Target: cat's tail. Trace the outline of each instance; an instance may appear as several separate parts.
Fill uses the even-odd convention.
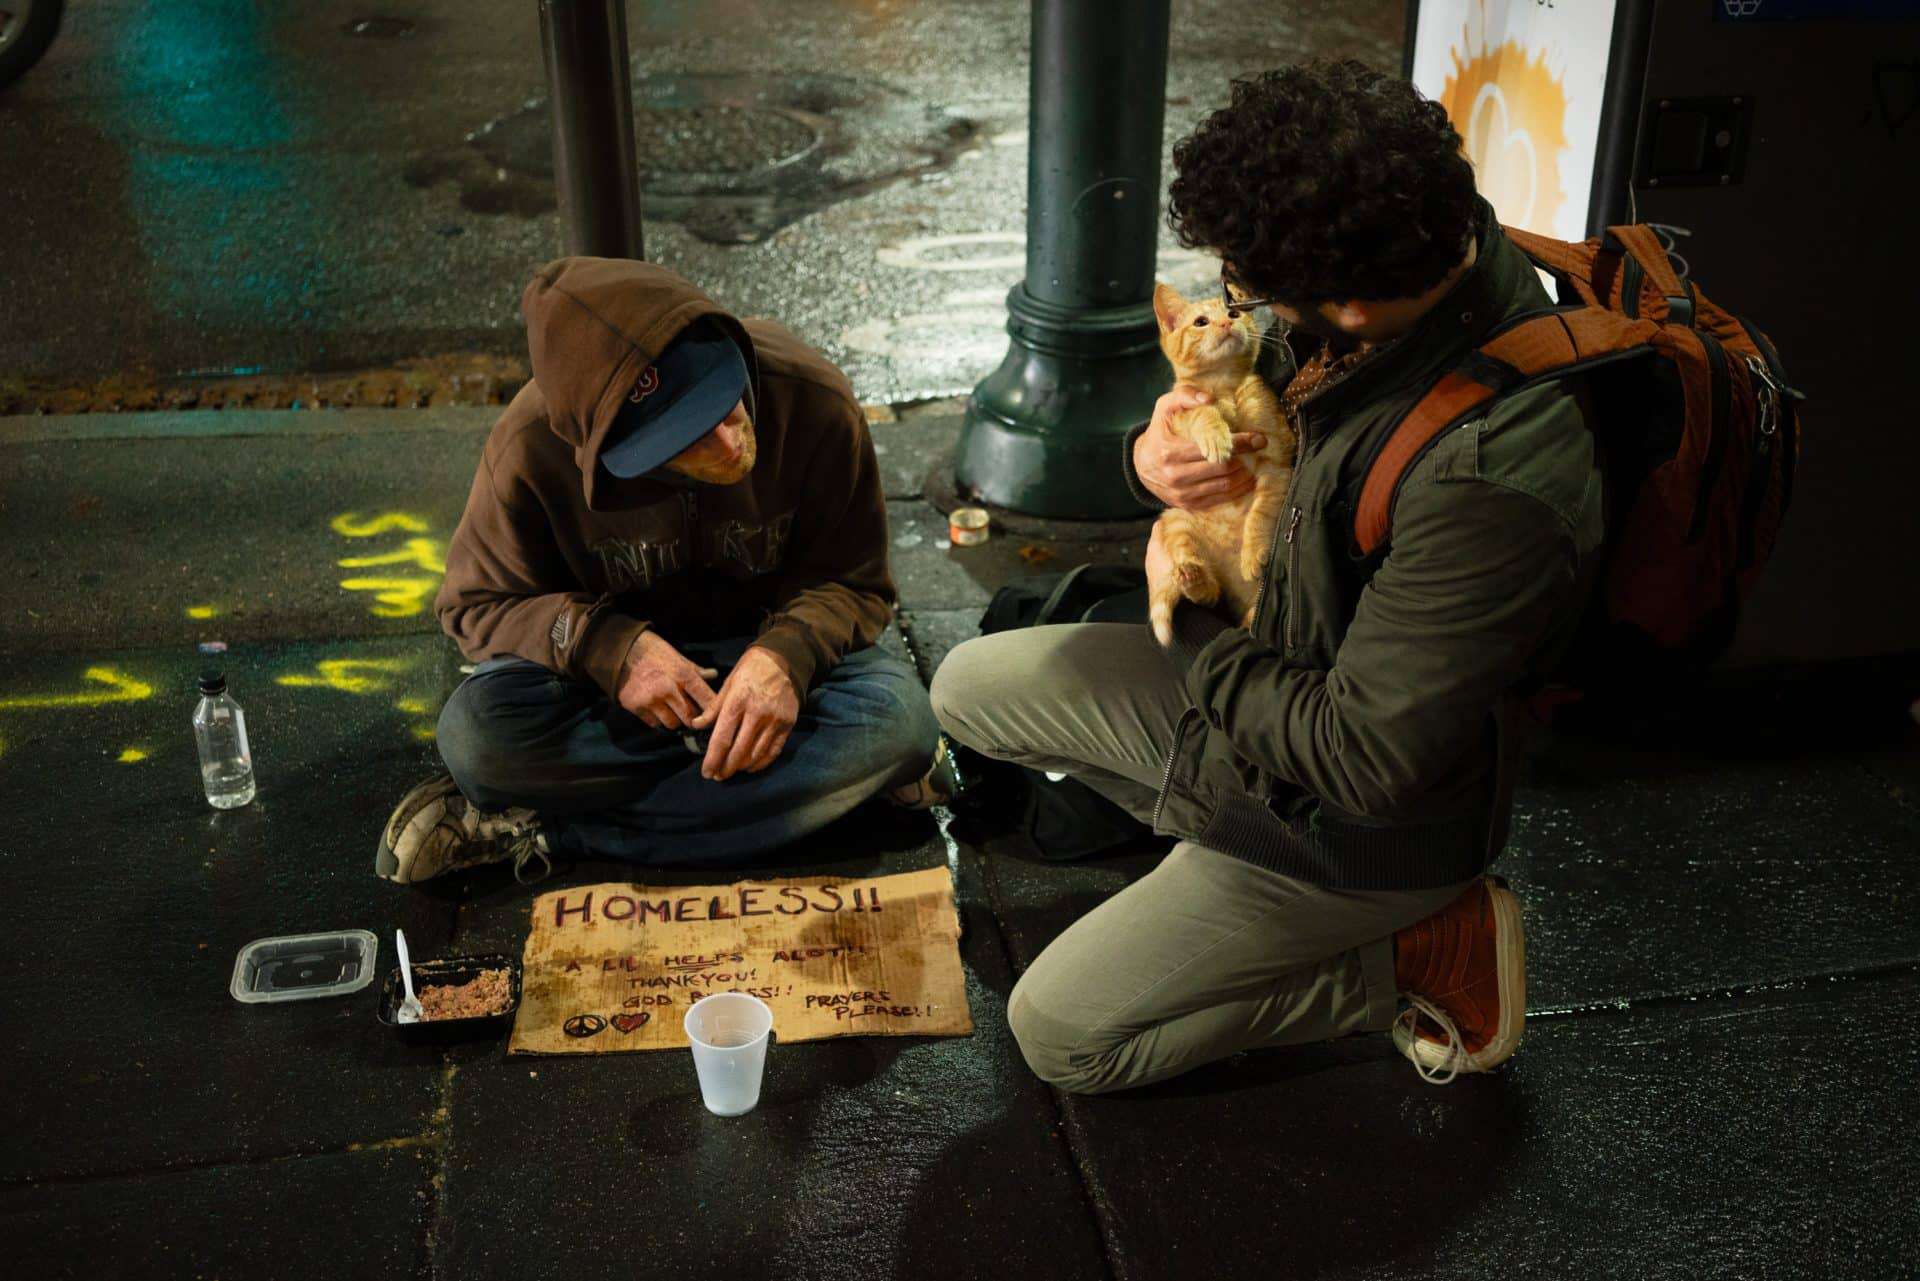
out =
[[[1171,649],[1174,641],[1173,622],[1174,609],[1180,598],[1176,592],[1161,591],[1149,600],[1149,617],[1154,637],[1163,648]]]

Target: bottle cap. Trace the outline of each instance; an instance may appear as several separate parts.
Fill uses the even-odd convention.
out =
[[[211,696],[224,692],[227,687],[224,673],[215,669],[207,669],[201,674],[198,684],[199,689],[202,694]]]

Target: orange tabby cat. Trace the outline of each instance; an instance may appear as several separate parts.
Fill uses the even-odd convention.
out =
[[[1174,581],[1161,585],[1149,599],[1149,613],[1155,635],[1162,645],[1171,646],[1173,610],[1182,596],[1206,607],[1224,599],[1244,627],[1248,623],[1291,476],[1297,440],[1274,391],[1253,370],[1259,350],[1259,328],[1250,314],[1230,318],[1218,297],[1190,303],[1168,284],[1157,285],[1153,301],[1161,332],[1160,344],[1174,370],[1176,381],[1208,392],[1212,403],[1175,414],[1169,425],[1174,434],[1192,441],[1209,461],[1218,463],[1232,457],[1232,436],[1237,432],[1259,432],[1267,441],[1263,449],[1239,456],[1256,481],[1250,493],[1199,511],[1170,508],[1157,519],[1160,537],[1175,570]]]

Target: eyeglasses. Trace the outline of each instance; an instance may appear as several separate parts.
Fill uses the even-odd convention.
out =
[[[1223,263],[1220,276],[1222,301],[1228,317],[1236,317],[1263,306],[1270,306],[1280,300],[1272,297],[1253,299],[1247,299],[1239,296],[1237,288],[1228,281],[1226,265]]]

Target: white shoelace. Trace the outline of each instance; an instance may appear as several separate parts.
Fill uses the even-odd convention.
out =
[[[1423,1014],[1434,1023],[1446,1037],[1446,1054],[1440,1065],[1431,1067],[1412,1056],[1412,1062],[1422,1079],[1432,1085],[1448,1085],[1459,1075],[1467,1056],[1463,1039],[1451,1018],[1435,1004],[1418,995],[1408,994],[1409,1007],[1398,1014],[1396,1023],[1404,1022],[1410,1043],[1419,1043],[1418,1020]]]

